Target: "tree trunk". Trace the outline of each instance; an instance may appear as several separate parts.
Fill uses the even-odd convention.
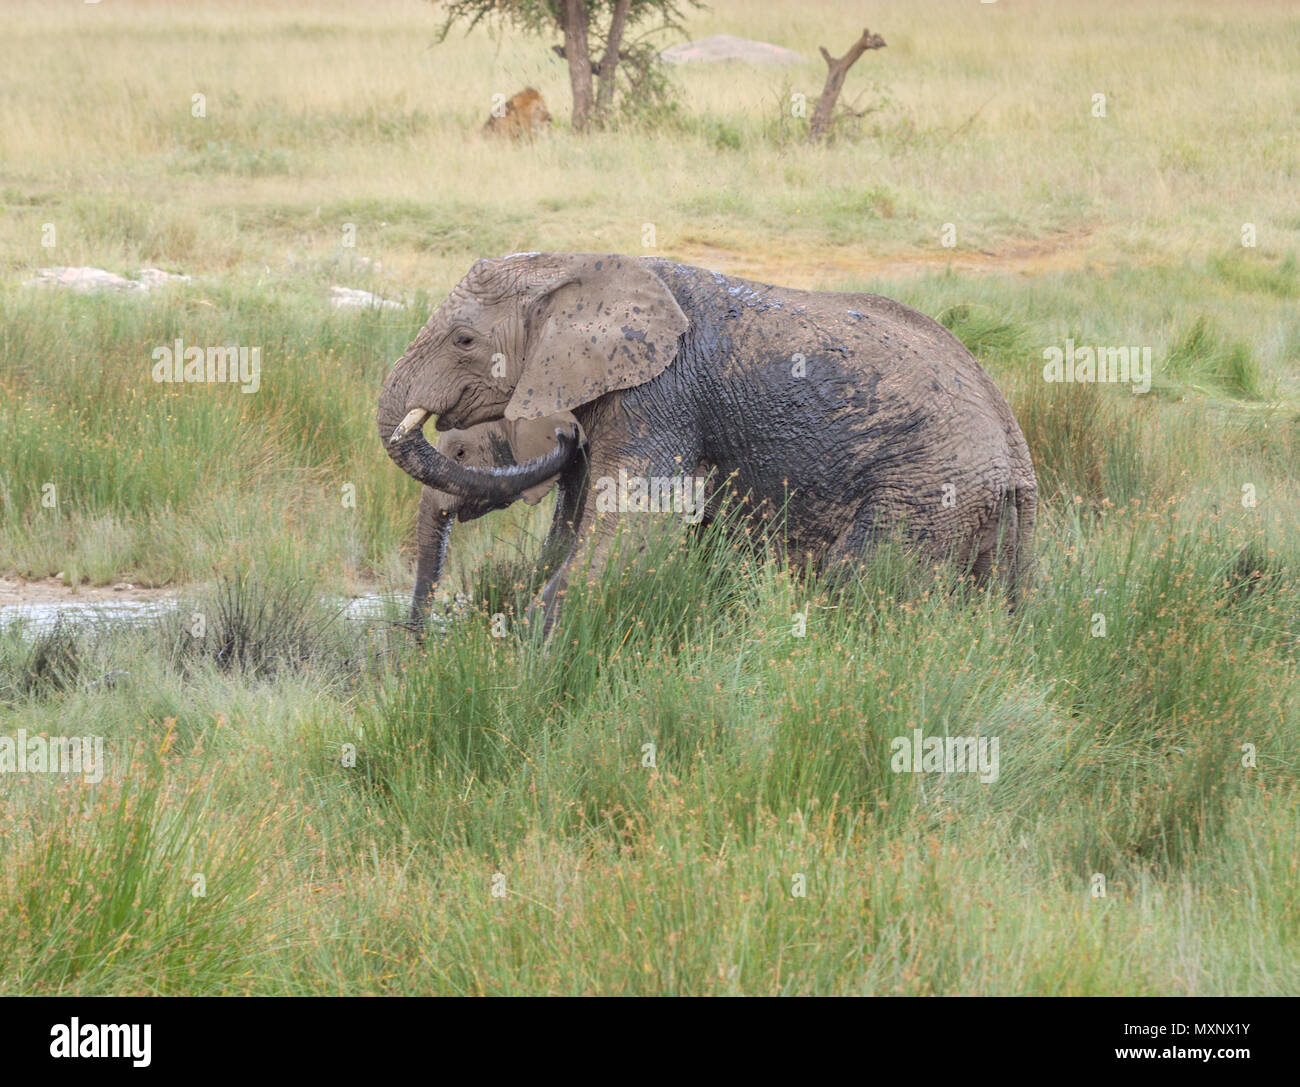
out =
[[[600,62],[599,77],[596,103],[597,115],[602,117],[607,114],[613,102],[615,93],[615,80],[624,29],[632,0],[617,0],[612,17],[604,54]]]
[[[588,12],[584,0],[563,0],[564,51],[569,70],[572,95],[572,128],[577,132],[586,131],[593,111],[592,74],[588,38]]]
[[[813,142],[822,139],[829,131],[835,107],[849,68],[857,61],[866,50],[886,47],[883,38],[864,29],[861,36],[844,56],[838,59],[833,58],[824,46],[819,50],[829,68],[823,91],[819,99],[810,123],[809,137]]]

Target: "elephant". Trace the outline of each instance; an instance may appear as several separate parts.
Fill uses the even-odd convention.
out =
[[[980,585],[1000,581],[1013,608],[1032,576],[1037,483],[1025,438],[1002,394],[965,346],[935,320],[897,301],[873,294],[799,290],[755,282],[658,258],[596,253],[529,253],[477,261],[439,306],[386,376],[378,401],[377,421],[387,453],[400,468],[425,485],[500,502],[540,481],[572,458],[577,434],[562,426],[553,452],[512,468],[462,469],[432,449],[421,429],[432,416],[440,433],[501,419],[516,422],[571,411],[587,437],[587,487],[579,499],[572,547],[536,601],[548,630],[583,554],[595,572],[607,559],[622,515],[646,508],[645,491],[708,464],[742,494],[749,522],[759,528],[779,518],[788,553],[824,564],[859,563],[885,535],[899,530],[925,557],[958,560]]]
[[[465,467],[507,467],[547,454],[556,440],[555,433],[565,425],[577,426],[573,414],[565,412],[539,419],[482,423],[465,430],[450,430],[440,435],[435,447],[438,453]],[[432,592],[441,576],[449,544],[451,527],[455,521],[468,522],[509,504],[461,495],[426,486],[422,490],[417,518],[417,569],[408,625],[421,631],[426,623]],[[556,560],[573,528],[581,482],[573,470],[581,460],[577,455],[562,471],[522,492],[518,497],[531,506],[537,504],[554,486],[559,488],[555,513],[539,559],[542,564]]]

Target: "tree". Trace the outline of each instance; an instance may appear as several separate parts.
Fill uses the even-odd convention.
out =
[[[465,22],[467,31],[485,21],[511,25],[538,36],[558,32],[564,40],[552,48],[568,65],[573,105],[572,127],[580,132],[609,119],[615,109],[619,74],[624,77],[625,97],[633,100],[639,94],[662,95],[664,82],[656,77],[658,50],[642,38],[632,41],[627,34],[632,28],[649,26],[647,34],[666,29],[685,31],[682,23],[684,7],[701,8],[703,0],[432,0],[447,13],[438,40],[443,42],[454,25]]]
[[[824,46],[820,46],[820,53],[828,67],[825,85],[811,120],[809,134],[812,141],[823,139],[830,130],[836,104],[849,68],[868,50],[883,48],[887,45],[881,36],[864,29],[860,37],[843,57],[834,58]]]

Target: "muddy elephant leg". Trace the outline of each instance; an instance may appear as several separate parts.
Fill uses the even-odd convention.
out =
[[[836,572],[836,577],[863,570],[881,540],[887,539],[896,526],[875,499],[860,504],[857,509],[848,528],[833,540],[827,548],[825,558],[825,570]],[[801,561],[805,559],[806,555],[798,555]]]
[[[1032,586],[1035,572],[1035,556],[1033,544],[1037,504],[1037,489],[1035,483],[1031,481],[1017,487],[1013,493],[1016,532],[1013,539],[1005,542],[1009,553],[1001,560],[1007,581],[1008,596],[1013,609],[1018,606]]]
[[[572,549],[565,560],[547,582],[529,612],[529,623],[536,622],[540,617],[544,635],[549,635],[560,613],[573,577],[582,576],[591,581],[600,577],[619,536],[618,520],[602,515],[583,518],[576,531]]]
[[[618,513],[597,513],[595,502],[588,485],[570,537],[570,546],[562,562],[551,576],[528,612],[529,624],[541,621],[544,636],[548,636],[558,617],[571,580],[581,568],[588,577],[598,576],[606,563],[618,530]],[[591,479],[596,480],[602,477],[593,469]]]
[[[1013,609],[1032,579],[1032,539],[1036,506],[1036,489],[1030,488],[1023,492],[1013,489],[1005,493],[988,525],[981,531],[974,545],[969,568],[975,585],[985,587],[996,583],[1001,585]]]
[[[551,523],[539,553],[538,564],[540,569],[555,571],[572,550],[574,540],[583,505],[587,483],[587,462],[582,459],[561,475],[557,485],[556,503]]]
[[[695,458],[678,460],[667,452],[662,451],[630,457],[625,455],[605,457],[593,455],[584,495],[581,502],[572,544],[564,561],[548,581],[529,611],[529,622],[537,622],[540,613],[544,634],[549,634],[563,606],[564,599],[573,577],[581,575],[590,581],[600,576],[620,535],[620,529],[631,534],[635,546],[636,535],[647,533],[662,517],[675,515],[605,509],[607,502],[601,500],[613,491],[609,481],[617,481],[621,469],[630,477],[669,479],[682,474],[681,463],[695,463]]]
[[[1015,512],[1013,507],[1008,507],[1009,511],[1003,510],[1001,516],[994,518],[989,527],[982,531],[974,549],[974,555],[969,564],[970,577],[976,588],[985,589],[994,581],[996,575],[1004,572],[999,563],[999,556],[1008,537],[1014,539]]]
[[[926,565],[953,562],[961,569],[970,571],[982,561],[980,557],[996,536],[984,529],[975,531],[960,524],[953,526],[947,517],[926,519],[898,503],[873,499],[859,507],[848,530],[835,539],[827,549],[825,570],[831,579],[865,572],[875,552],[883,545],[897,544],[916,561]],[[977,572],[976,581],[982,580]]]

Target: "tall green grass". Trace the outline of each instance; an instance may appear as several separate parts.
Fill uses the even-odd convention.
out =
[[[146,582],[188,579],[296,550],[307,567],[342,562],[360,571],[376,565],[376,549],[400,540],[414,511],[412,490],[385,468],[373,430],[373,399],[382,375],[422,320],[394,310],[330,315],[320,298],[276,292],[249,283],[147,300],[0,292],[0,343],[6,394],[0,410],[0,442],[9,453],[0,475],[0,566],[34,577],[62,571],[73,585],[84,576],[101,583],[129,573]],[[249,395],[233,384],[172,384],[153,381],[153,351],[179,339],[188,347],[233,344],[261,348],[261,385]]]
[[[13,991],[576,993],[1284,992],[1295,984],[1296,624],[1300,601],[1294,552],[1260,550],[1231,518],[1203,525],[1132,506],[1088,521],[1048,513],[1041,538],[1042,578],[1017,612],[889,549],[834,587],[720,531],[642,533],[599,579],[577,579],[550,642],[514,617],[497,638],[491,613],[468,607],[418,644],[358,624],[331,635],[327,655],[267,674],[200,655],[172,661],[168,626],[102,638],[83,647],[85,676],[127,665],[116,684],[29,692],[3,710],[6,730],[60,732],[54,722],[93,721],[115,753],[103,785],[0,778],[12,830],[0,845],[4,975]],[[893,773],[890,741],[922,732],[999,738],[999,778]],[[206,874],[207,898],[192,899],[193,875]],[[2,643],[19,661],[25,642]]]
[[[32,783],[23,792],[31,798],[10,825],[0,894],[5,899],[6,989],[29,993],[207,993],[228,991],[256,948],[270,938],[263,901],[267,895],[257,837],[276,815],[273,797],[259,801],[266,810],[234,819],[211,796],[217,766],[207,764],[190,780],[178,782],[169,748],[172,734],[166,730],[155,748],[146,740],[131,751],[113,750],[110,773],[101,784],[88,788],[75,779],[44,787]]]
[[[1061,536],[1046,537],[1043,583],[1013,618],[997,596],[979,601],[928,583],[902,559],[871,562],[856,581],[827,593],[814,577],[794,577],[771,559],[728,557],[735,541],[659,540],[590,590],[579,584],[548,646],[527,630],[520,638],[494,637],[487,612],[463,614],[392,682],[376,723],[366,725],[369,779],[422,832],[432,818],[440,845],[497,846],[538,825],[551,835],[605,833],[611,813],[642,818],[653,775],[640,766],[641,745],[656,744],[661,767],[700,807],[702,820],[748,838],[747,825],[764,806],[777,816],[820,807],[868,813],[892,801],[905,820],[932,802],[1002,816],[1013,829],[1041,802],[1040,819],[1067,798],[1090,813],[1056,829],[1057,862],[1067,869],[1180,862],[1220,826],[1225,802],[1244,788],[1239,742],[1294,744],[1294,733],[1281,724],[1289,696],[1268,678],[1294,674],[1294,626],[1297,597],[1289,563],[1244,596],[1238,549],[1224,525],[1197,532],[1136,508],[1114,514],[1089,536],[1087,553],[1063,562]],[[889,740],[919,726],[926,735],[1002,735],[1007,768],[999,784],[918,796],[889,769]],[[807,635],[794,636],[796,613],[806,615]]]

